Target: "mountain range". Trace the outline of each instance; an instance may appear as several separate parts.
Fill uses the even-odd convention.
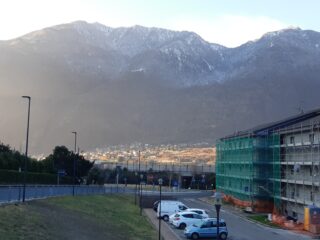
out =
[[[320,33],[310,30],[288,29],[267,33],[259,39],[248,42],[236,48],[229,48],[205,41],[196,33],[138,26],[115,28],[111,28],[98,23],[90,23],[80,21],[54,26],[30,33],[15,39],[0,42],[0,106],[2,110],[0,121],[0,140],[22,150],[24,146],[26,123],[26,101],[19,96],[28,95],[32,97],[31,110],[30,147],[32,153],[49,152],[57,145],[73,146],[73,138],[72,131],[78,131],[80,148],[85,150],[103,146],[139,142],[153,144],[193,143],[206,142],[213,145],[219,137],[263,123],[280,119],[307,109],[319,107],[318,93],[320,85]]]

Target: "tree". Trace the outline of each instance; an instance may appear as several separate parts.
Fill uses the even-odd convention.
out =
[[[4,145],[1,141],[0,144],[0,153],[12,153],[12,152],[9,145]]]
[[[110,170],[100,168],[97,166],[91,168],[88,174],[87,184],[99,184],[101,185],[105,183],[109,178],[111,174]]]
[[[75,165],[76,163],[76,176],[81,178],[82,177],[86,176],[94,164],[94,162],[91,162],[87,160],[82,156],[78,154],[76,154],[68,150],[68,148],[64,146],[56,146],[53,151],[53,154],[49,155],[44,161],[46,169],[51,171],[52,169],[55,173],[59,170],[64,170],[68,176],[73,176],[74,163]]]

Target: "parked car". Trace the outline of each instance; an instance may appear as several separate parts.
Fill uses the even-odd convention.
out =
[[[169,223],[172,224],[173,219],[177,213],[173,213],[175,214],[171,214],[169,217]]]
[[[154,202],[153,205],[153,209],[156,213],[157,211],[158,205],[160,201],[160,200],[158,200]],[[181,202],[174,200],[161,200],[163,202],[176,202],[177,203],[178,202],[182,204]]]
[[[209,218],[204,220],[200,223],[191,225],[185,228],[184,233],[184,235],[188,238],[194,239],[205,238],[216,238],[217,236],[217,219],[215,218]],[[219,221],[219,240],[223,240],[227,239],[228,233],[227,227],[225,222],[222,218]]]
[[[207,212],[205,210],[201,209],[191,208],[188,208],[182,212],[194,212],[201,215],[204,218],[209,218],[209,216]],[[175,213],[169,216],[169,223],[172,224],[172,222],[176,214]]]
[[[153,205],[153,209],[156,213],[157,211],[158,205],[160,201],[161,200],[158,200],[154,202]]]
[[[205,218],[209,218],[209,215],[208,214],[205,210],[201,209],[193,208],[189,208],[184,211],[199,213],[197,214],[199,214]]]
[[[202,223],[204,218],[199,214],[194,212],[188,212],[182,211],[184,212],[176,213],[172,221],[172,224],[177,228],[184,229],[188,226],[195,224],[197,224]]]
[[[182,203],[178,201],[169,201],[165,202],[161,201],[162,202],[158,204],[157,212],[157,216],[158,218],[162,218],[164,221],[168,221],[169,220],[169,216],[175,213],[183,211],[189,208]],[[161,207],[161,217],[160,214],[160,205]]]

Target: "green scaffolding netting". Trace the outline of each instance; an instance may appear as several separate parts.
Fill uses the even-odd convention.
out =
[[[243,201],[253,201],[256,199],[274,199],[275,204],[279,205],[277,196],[280,196],[280,137],[276,133],[264,136],[235,137],[233,138],[220,140],[217,144],[216,175],[217,190]]]

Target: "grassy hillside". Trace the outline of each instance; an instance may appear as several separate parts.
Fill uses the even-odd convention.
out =
[[[133,199],[129,196],[114,196],[87,196],[65,197],[29,202],[22,205],[9,205],[0,207],[0,239],[39,239],[44,240],[59,239],[93,239],[97,240],[108,239],[112,240],[119,239],[144,239],[149,240],[156,239],[156,232],[145,218],[140,216],[138,207],[133,204]]]

